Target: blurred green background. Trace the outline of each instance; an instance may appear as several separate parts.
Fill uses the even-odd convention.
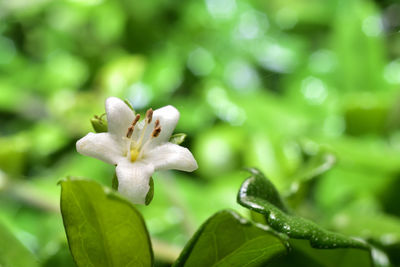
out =
[[[176,132],[186,132],[188,137],[183,145],[191,148],[200,167],[194,174],[172,171],[155,174],[155,197],[150,206],[140,208],[155,242],[155,254],[160,265],[169,260],[185,243],[197,227],[217,210],[229,207],[246,214],[235,202],[238,188],[247,175],[241,168],[248,166],[258,167],[271,179],[297,212],[332,230],[368,239],[387,252],[394,264],[400,264],[400,204],[398,197],[400,186],[400,7],[397,1],[347,0],[223,0],[183,1],[161,0],[144,1],[126,0],[0,0],[0,240],[11,240],[0,245],[1,254],[17,254],[27,249],[39,260],[41,266],[73,266],[59,212],[59,179],[68,175],[95,179],[109,186],[115,167],[76,153],[75,141],[91,130],[90,117],[104,113],[104,100],[111,95],[130,100],[137,112],[172,104],[182,113]],[[336,167],[314,179],[307,179],[307,168],[310,158],[323,152],[335,154]]]

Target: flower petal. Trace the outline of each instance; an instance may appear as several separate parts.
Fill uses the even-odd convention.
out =
[[[151,124],[147,128],[145,134],[146,139],[144,141],[148,139],[146,138],[151,138],[151,134],[154,129],[155,121],[158,120],[160,121],[161,131],[158,137],[151,140],[150,147],[154,147],[162,143],[168,142],[170,137],[172,134],[176,126],[180,116],[179,112],[174,106],[169,105],[158,109],[153,112],[153,118]]]
[[[127,159],[125,158],[119,162],[116,168],[116,172],[118,180],[118,190],[122,195],[126,197],[131,201],[136,204],[145,204],[145,199],[148,192],[150,188],[149,184],[151,175],[154,173],[154,169],[152,165],[144,163],[145,162],[137,161],[132,163]]]
[[[151,162],[156,170],[164,170],[173,169],[191,172],[197,169],[198,167],[197,163],[192,154],[187,148],[175,144],[169,143],[165,143],[149,151],[146,151],[143,156],[143,160],[146,161]]]
[[[106,99],[105,106],[107,116],[108,128],[108,132],[118,137],[121,137],[126,135],[129,126],[130,126],[134,119],[135,114],[128,106],[125,102],[118,98],[114,97],[110,97]]]
[[[76,146],[77,151],[81,154],[99,159],[107,163],[115,164],[122,158],[121,149],[121,143],[116,142],[114,138],[108,133],[90,133],[77,141]]]

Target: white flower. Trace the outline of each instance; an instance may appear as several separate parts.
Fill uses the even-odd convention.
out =
[[[133,203],[144,204],[146,195],[150,188],[149,184],[150,178],[155,171],[160,170],[174,169],[185,171],[194,171],[198,167],[196,161],[191,153],[188,149],[172,143],[168,142],[170,137],[174,130],[179,118],[179,113],[177,109],[169,105],[153,111],[149,109],[146,114],[146,118],[139,122],[140,114],[135,115],[133,111],[121,100],[115,97],[111,97],[106,100],[105,105],[108,124],[108,132],[100,133],[90,133],[78,141],[76,145],[77,151],[84,155],[94,157],[108,163],[116,165],[116,173],[119,184],[118,191],[123,195],[130,199]]]

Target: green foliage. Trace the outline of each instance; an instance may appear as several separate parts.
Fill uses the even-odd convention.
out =
[[[143,219],[139,212],[126,200],[111,192],[94,181],[70,179],[61,181],[61,210],[71,252],[77,265],[80,266],[122,266],[132,265],[137,266],[151,266],[153,263],[153,254],[149,236]]]
[[[248,221],[233,211],[221,211],[209,218],[199,229],[185,247],[181,254],[173,266],[177,267],[184,266],[244,266],[248,267],[255,266],[261,266],[271,260],[287,252],[287,245],[286,241],[272,230],[268,228],[253,224]]]
[[[40,265],[36,257],[18,240],[2,222],[0,222],[0,234],[1,238],[0,247],[0,265],[6,267],[19,267],[30,266],[35,267]]]
[[[89,124],[90,119],[104,111],[104,101],[109,95],[125,99],[140,113],[151,107],[155,109],[167,105],[174,105],[181,114],[176,131],[188,134],[182,144],[193,152],[200,168],[193,173],[164,172],[154,173],[154,186],[147,197],[154,197],[149,206],[137,207],[145,219],[151,236],[178,250],[184,246],[196,228],[218,210],[234,209],[245,215],[248,210],[235,202],[234,196],[243,179],[242,167],[257,166],[276,188],[283,206],[277,208],[283,215],[311,219],[324,229],[330,229],[342,234],[364,238],[387,254],[393,267],[400,265],[400,230],[398,196],[400,188],[400,103],[398,95],[400,82],[400,30],[398,1],[356,0],[224,0],[152,1],[106,0],[14,0],[0,2],[0,205],[0,217],[42,266],[69,266],[73,260],[69,253],[58,205],[60,188],[55,185],[57,180],[65,176],[90,177],[102,184],[117,189],[114,166],[77,154],[75,141],[91,131],[106,132],[106,118],[100,116]],[[309,241],[290,238],[291,253],[275,260],[282,265],[284,260],[290,265],[343,265],[352,263],[348,257],[360,260],[366,251],[355,248],[317,249],[310,247]],[[165,252],[155,247],[155,261],[161,265],[172,263],[172,252],[168,261],[157,256]],[[252,219],[266,223],[264,214],[252,211]],[[177,135],[170,141],[180,143],[184,135]],[[0,233],[0,240],[7,240],[7,234]],[[14,253],[11,246],[7,253]]]

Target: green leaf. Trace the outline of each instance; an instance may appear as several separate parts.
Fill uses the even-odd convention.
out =
[[[266,223],[278,232],[283,233],[294,239],[301,239],[308,240],[311,246],[308,250],[313,254],[318,254],[317,257],[320,257],[321,253],[325,253],[326,250],[310,250],[311,248],[331,248],[340,249],[350,248],[363,251],[361,253],[364,257],[359,258],[360,262],[371,262],[370,245],[362,240],[345,236],[341,234],[328,231],[322,228],[310,221],[292,214],[291,215],[275,188],[269,180],[265,178],[263,174],[256,169],[251,169],[252,176],[244,181],[240,189],[237,197],[238,203],[251,210],[259,213],[265,216]],[[329,259],[322,257],[328,263]],[[304,251],[304,244],[302,246]]]
[[[38,262],[34,255],[9,231],[4,224],[0,222],[0,266],[5,267],[18,267],[33,266],[31,267],[39,266]]]
[[[141,215],[130,202],[124,199],[115,193],[107,190],[97,183],[93,181],[72,179],[61,180],[61,210],[71,252],[78,266],[152,266],[153,262],[153,254],[149,236],[143,219]]]
[[[287,250],[287,242],[279,235],[269,228],[251,223],[232,211],[225,210],[215,214],[203,224],[188,243],[179,257],[173,266],[175,267],[186,266],[231,266],[244,266],[248,267],[253,266],[259,266],[280,255],[286,254]]]
[[[183,133],[179,133],[172,135],[169,140],[169,142],[179,145],[184,142],[185,138],[186,140],[187,135]]]

